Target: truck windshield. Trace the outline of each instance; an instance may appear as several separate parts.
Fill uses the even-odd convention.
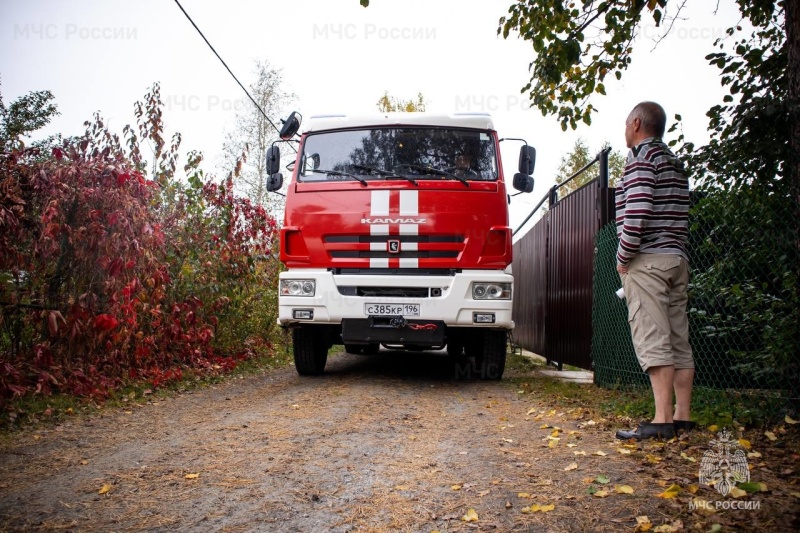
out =
[[[395,127],[310,133],[305,139],[301,153],[298,181],[307,182],[353,180],[351,175],[366,180],[406,180],[415,183],[420,180],[496,181],[498,175],[494,141],[488,131],[415,127],[401,128]],[[336,172],[324,172],[325,168]]]

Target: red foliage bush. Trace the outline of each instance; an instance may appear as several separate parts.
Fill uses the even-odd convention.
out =
[[[144,105],[138,104],[139,132],[157,145],[151,179],[146,177],[135,133],[126,127],[128,153],[97,116],[84,137],[59,144],[48,151],[7,142],[0,158],[0,391],[0,399],[31,393],[49,394],[58,391],[101,399],[127,379],[147,379],[156,387],[181,379],[186,369],[215,373],[231,370],[242,354],[217,355],[213,348],[214,332],[227,305],[224,286],[251,273],[255,257],[268,255],[276,227],[273,219],[260,207],[232,195],[231,188],[197,181],[184,191],[173,177],[180,137],[165,153],[161,137],[160,102],[156,85]],[[205,271],[206,286],[180,280],[188,259],[195,259],[193,270],[214,268],[213,276]]]

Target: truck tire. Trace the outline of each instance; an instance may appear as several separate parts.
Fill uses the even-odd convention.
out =
[[[323,374],[327,359],[328,344],[326,336],[314,331],[313,328],[300,326],[293,330],[293,347],[295,367],[299,375],[310,376]]]
[[[347,353],[348,353],[356,355],[362,354],[363,347],[362,345],[346,344],[345,343],[344,347]]]
[[[482,348],[481,353],[476,356],[476,365],[481,379],[488,380],[498,380],[502,378],[506,361],[507,333],[505,330],[487,330],[482,332],[480,344]]]

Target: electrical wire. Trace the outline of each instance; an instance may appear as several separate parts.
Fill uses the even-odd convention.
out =
[[[280,134],[280,129],[275,125],[260,106],[234,74],[225,62],[217,52],[180,3],[179,0],[175,0],[175,2],[186,17],[208,46],[220,61],[229,73],[264,117],[275,130]]]

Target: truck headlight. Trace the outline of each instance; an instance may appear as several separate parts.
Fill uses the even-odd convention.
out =
[[[474,282],[472,286],[472,298],[478,300],[510,300],[512,295],[511,287],[511,283],[494,283]]]
[[[285,279],[280,281],[280,294],[283,296],[295,296],[312,297],[315,293],[315,280],[299,280]]]

